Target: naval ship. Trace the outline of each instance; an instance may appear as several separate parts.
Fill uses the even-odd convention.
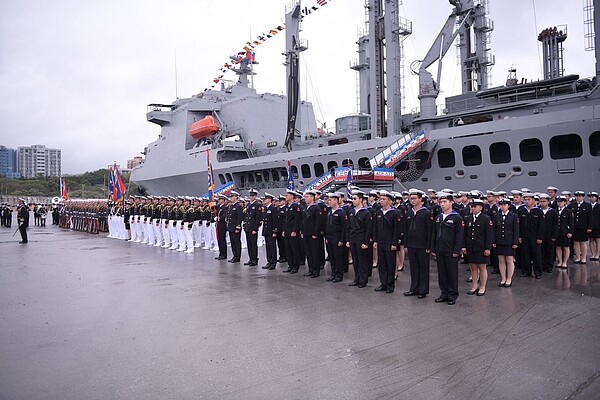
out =
[[[597,190],[600,179],[600,90],[598,86],[600,51],[598,40],[600,0],[584,0],[585,11],[591,16],[588,22],[596,59],[596,76],[590,78],[564,74],[563,44],[567,37],[567,27],[544,29],[537,38],[542,44],[544,77],[537,81],[518,80],[515,69],[510,70],[505,86],[489,87],[489,71],[495,60],[489,49],[490,36],[495,24],[488,16],[488,0],[449,0],[449,17],[422,60],[410,67],[419,77],[419,109],[402,115],[402,40],[412,32],[412,22],[399,17],[398,0],[367,0],[368,28],[358,41],[358,59],[350,65],[360,76],[360,112],[337,118],[334,133],[318,129],[312,104],[299,98],[299,56],[308,46],[300,37],[300,24],[307,10],[296,0],[286,8],[285,27],[286,42],[287,96],[257,92],[248,85],[255,61],[253,56],[235,55],[231,57],[238,82],[167,104],[149,104],[147,120],[162,127],[158,139],[146,146],[144,163],[132,171],[131,179],[146,193],[160,195],[201,195],[208,190],[207,172],[209,152],[216,186],[232,188],[242,192],[254,188],[276,194],[285,192],[291,172],[297,189],[308,188],[330,190],[345,184],[349,173],[358,187],[384,187],[400,191],[409,187],[463,190],[507,190],[524,187],[542,191],[549,185],[572,190]],[[443,57],[456,42],[460,53],[462,93],[445,99],[444,105],[437,105]],[[439,60],[437,78],[427,69]]]

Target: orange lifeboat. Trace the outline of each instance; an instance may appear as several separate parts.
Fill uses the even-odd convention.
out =
[[[190,136],[195,140],[200,140],[208,137],[219,131],[219,125],[215,120],[213,116],[209,115],[202,119],[193,123],[190,128]]]

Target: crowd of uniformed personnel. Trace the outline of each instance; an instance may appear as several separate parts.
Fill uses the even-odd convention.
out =
[[[95,234],[108,231],[107,221],[109,209],[106,200],[67,200],[62,206],[53,216],[53,220],[57,220],[59,227],[67,229]]]
[[[460,260],[469,266],[471,287],[467,294],[481,296],[486,295],[489,265],[492,273],[500,274],[499,287],[512,287],[515,268],[519,268],[521,277],[532,276],[540,280],[543,273],[552,273],[554,268],[565,269],[570,257],[576,263],[586,263],[589,243],[592,262],[600,260],[600,209],[597,192],[558,192],[558,188],[548,187],[546,193],[533,193],[527,189],[483,193],[479,191],[463,192],[412,189],[403,193],[372,190],[368,194],[355,187],[349,196],[336,192],[323,195],[320,191],[288,191],[284,197],[265,193],[259,199],[257,191],[251,189],[246,199],[235,192],[219,196],[215,205],[205,198],[145,196],[132,196],[126,203],[78,204],[93,215],[105,213],[109,236],[192,254],[197,247],[218,252],[216,259],[237,263],[241,261],[242,248],[247,247],[248,260],[244,265],[255,266],[259,263],[258,246],[266,246],[266,264],[261,268],[275,270],[277,263],[286,263],[286,273],[297,274],[301,266],[308,265],[304,276],[319,277],[328,260],[332,268],[328,281],[341,282],[350,265],[354,268],[354,278],[349,286],[366,287],[374,267],[378,269],[380,284],[375,291],[394,292],[397,272],[403,268],[405,255],[409,256],[410,287],[403,295],[424,298],[429,294],[429,268],[432,255],[437,263],[440,295],[435,301],[454,304],[458,296],[458,265]],[[71,211],[70,223],[88,230],[99,230],[101,223],[93,223],[94,217],[88,215],[87,223]],[[233,255],[228,257],[228,246]]]

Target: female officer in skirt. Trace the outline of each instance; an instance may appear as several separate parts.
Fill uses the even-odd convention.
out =
[[[482,212],[484,205],[482,199],[474,199],[470,208],[471,214],[465,217],[465,247],[461,250],[467,255],[472,275],[472,289],[466,294],[481,296],[485,295],[486,291],[487,275],[487,265],[490,261],[490,257],[493,240],[493,225],[490,217]]]
[[[515,252],[518,246],[519,232],[519,224],[517,215],[510,211],[511,200],[504,198],[498,202],[500,209],[493,217],[494,231],[494,247],[498,256],[499,267],[501,278],[500,287],[508,287],[512,286],[512,279],[514,272],[514,260]]]

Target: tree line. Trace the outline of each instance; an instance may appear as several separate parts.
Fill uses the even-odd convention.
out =
[[[51,197],[60,196],[59,177],[42,177],[26,179],[11,179],[0,176],[0,195],[15,196],[36,196]],[[79,175],[63,176],[63,178],[66,182],[70,197],[83,198],[108,198],[109,173],[108,169],[97,169],[99,170],[84,173]],[[125,185],[128,189],[127,194],[138,194],[138,188],[136,184],[130,181],[130,172],[122,172],[122,178]]]

